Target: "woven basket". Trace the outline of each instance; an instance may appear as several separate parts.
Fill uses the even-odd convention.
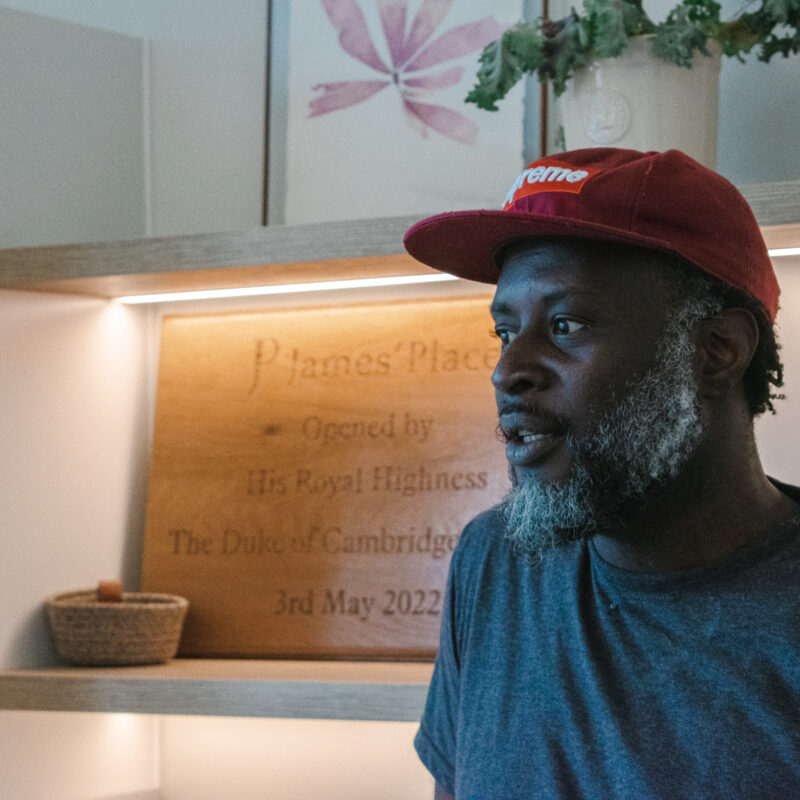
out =
[[[46,606],[58,653],[63,660],[76,665],[99,666],[136,665],[162,663],[176,655],[183,624],[189,602],[184,598],[168,594],[125,593],[121,602],[97,602],[97,590],[83,590],[56,594],[46,599]]]

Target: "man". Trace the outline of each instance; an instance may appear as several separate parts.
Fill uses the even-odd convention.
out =
[[[643,153],[609,148],[568,152],[532,164],[513,185],[503,211],[458,212],[425,219],[407,232],[406,247],[420,261],[466,278],[498,284],[491,310],[502,350],[492,377],[512,480],[507,500],[467,525],[451,564],[439,654],[415,747],[436,780],[436,797],[478,800],[509,798],[720,798],[800,798],[800,491],[765,477],[754,441],[753,418],[772,407],[772,390],[783,382],[773,328],[780,291],[751,209],[731,184],[679,152]]]

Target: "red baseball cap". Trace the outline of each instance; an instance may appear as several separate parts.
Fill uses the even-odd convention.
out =
[[[678,254],[708,274],[747,293],[762,304],[773,322],[778,309],[779,287],[757,221],[743,196],[729,181],[679,151],[646,152],[612,148],[593,148],[554,154],[528,165],[511,187],[502,210],[479,210],[444,213],[419,221],[407,231],[404,242],[409,253],[424,264],[466,279],[496,284],[503,247],[517,240],[535,237],[565,237],[625,243]]]

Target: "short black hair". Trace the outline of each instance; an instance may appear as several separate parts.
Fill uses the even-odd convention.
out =
[[[669,269],[677,279],[677,296],[688,301],[706,303],[709,309],[714,309],[708,316],[733,308],[746,310],[754,317],[758,328],[758,345],[743,377],[744,391],[751,419],[766,412],[776,413],[773,400],[783,399],[784,395],[772,391],[783,386],[783,376],[784,368],[780,358],[780,347],[775,328],[764,306],[752,296],[709,275],[679,256],[671,255]]]

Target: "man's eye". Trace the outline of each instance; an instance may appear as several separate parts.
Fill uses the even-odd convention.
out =
[[[575,333],[586,327],[586,324],[574,319],[563,317],[558,317],[553,320],[552,327],[553,333],[557,335],[567,335]]]
[[[510,341],[510,336],[507,330],[498,328],[493,331],[492,335],[499,339],[503,345],[507,345]]]

